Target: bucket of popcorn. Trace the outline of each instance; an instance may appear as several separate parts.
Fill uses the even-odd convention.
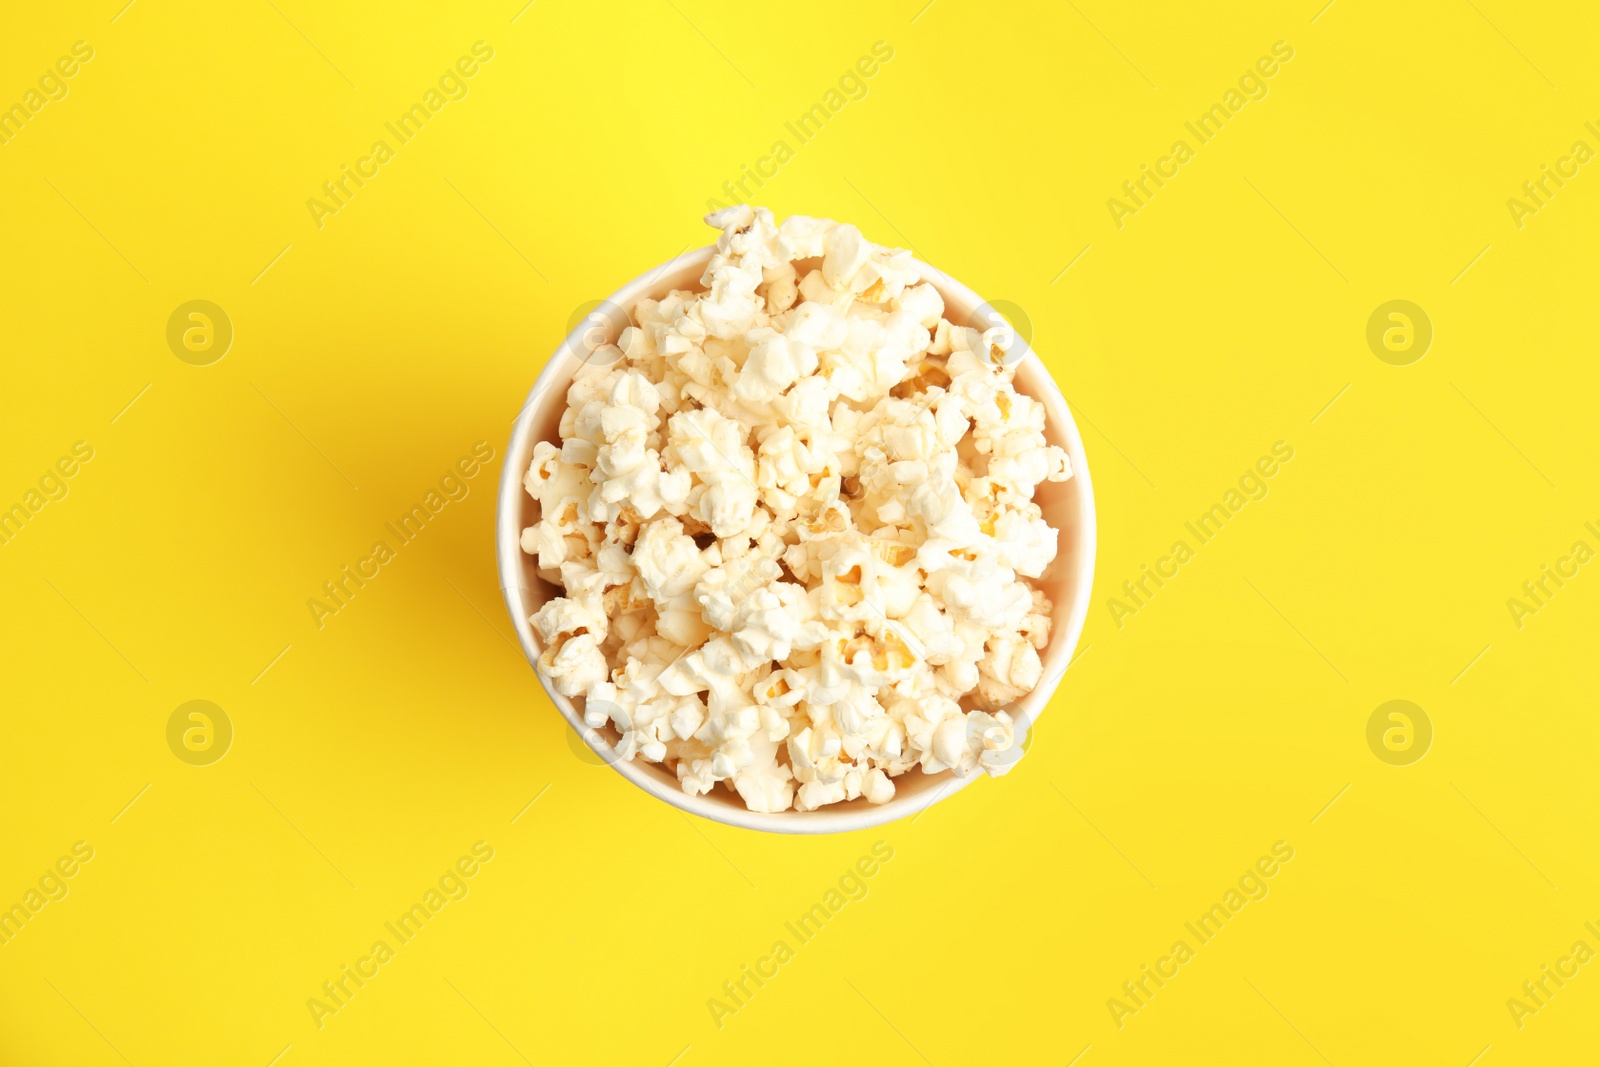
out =
[[[556,709],[600,759],[645,791],[690,813],[753,829],[804,834],[861,829],[917,813],[981,778],[1002,776],[1016,766],[1069,664],[1088,610],[1095,549],[1094,501],[1082,443],[1064,398],[1032,347],[1032,325],[901,250],[874,245],[850,224],[736,206],[709,215],[718,243],[669,261],[588,308],[543,369],[512,431],[496,529],[503,590],[523,648]]]

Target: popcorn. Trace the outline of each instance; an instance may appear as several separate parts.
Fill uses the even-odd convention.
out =
[[[860,798],[879,805],[895,797],[895,778],[909,772],[1004,775],[1020,756],[1019,730],[1006,707],[1039,686],[1054,607],[1037,587],[1057,554],[1058,537],[1032,499],[1040,484],[1073,476],[1066,453],[1046,441],[1044,405],[1014,390],[1006,353],[1014,335],[1003,324],[981,331],[951,324],[938,289],[923,280],[909,252],[874,246],[853,226],[736,205],[706,217],[722,234],[698,287],[639,301],[616,341],[574,375],[556,442],[538,442],[523,481],[540,514],[520,538],[542,577],[564,588],[532,618],[541,648],[539,667],[557,693],[584,697],[585,725],[618,731],[617,758],[664,763],[691,796],[728,788],[755,812],[807,811]]]
[[[559,692],[567,696],[579,695],[592,684],[604,680],[609,670],[605,657],[599,650],[599,637],[592,633],[582,633],[565,638],[558,643],[548,646],[539,658],[539,664]]]

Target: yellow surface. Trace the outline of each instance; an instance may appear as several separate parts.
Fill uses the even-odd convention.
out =
[[[321,5],[295,0],[105,2],[13,5],[0,38],[0,99],[19,102],[81,40],[93,51],[0,149],[6,254],[0,264],[0,505],[40,505],[0,549],[5,671],[0,899],[41,906],[0,950],[0,1060],[7,1064],[715,1063],[1444,1064],[1587,1063],[1600,1036],[1600,965],[1570,955],[1600,948],[1594,640],[1600,615],[1594,288],[1600,173],[1571,154],[1600,148],[1594,7],[1505,3],[1168,5],[967,3],[744,5],[723,0]],[[882,831],[807,841],[692,821],[580,757],[510,637],[491,553],[494,488],[512,415],[575,308],[710,234],[697,220],[726,182],[760,166],[772,177],[751,193],[776,210],[845,217],[1026,311],[1042,355],[1079,412],[1102,518],[1096,598],[1076,661],[1017,772]],[[1421,361],[1393,366],[1367,346],[1368,317],[1391,299],[1423,308],[1434,336]],[[1294,453],[1226,523],[1206,544],[1186,530],[1281,442]],[[1213,138],[1186,130],[1281,41],[1293,52]],[[406,144],[386,130],[481,41],[493,49]],[[383,540],[393,555],[321,628],[306,602]],[[1405,764],[1405,722],[1368,719],[1392,699],[1423,709],[1432,750]],[[1204,945],[1186,928],[1241,881],[1258,894]],[[1148,164],[1177,171],[1132,213],[1107,206]],[[1548,965],[1577,971],[1534,1012],[1507,1007]],[[349,965],[373,974],[336,1013],[307,1007]],[[335,212],[307,207],[348,164],[371,175]],[[439,513],[404,546],[385,527],[438,488]],[[440,912],[406,943],[386,928],[440,885]],[[1543,205],[1507,206],[1548,164],[1574,173]],[[1523,612],[1507,606],[1548,565],[1577,573]],[[1178,572],[1139,605],[1118,592],[1148,564]],[[1148,965],[1177,971],[1142,1007],[1123,991]],[[804,944],[785,925],[830,899],[839,910]],[[194,299],[222,308],[233,338],[219,361],[223,322],[170,317]],[[871,75],[826,96],[880,40],[894,51]],[[737,1005],[723,990],[749,965],[777,972]],[[831,101],[838,111],[804,144],[785,124]]]

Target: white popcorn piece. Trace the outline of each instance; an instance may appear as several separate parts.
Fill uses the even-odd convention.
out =
[[[591,685],[604,679],[608,672],[607,662],[599,647],[600,638],[592,633],[581,633],[564,639],[559,644],[548,646],[539,659],[539,665],[551,680],[557,691],[567,696],[580,695]]]
[[[646,593],[660,608],[691,591],[709,566],[692,537],[684,535],[682,523],[670,516],[644,524],[638,536],[631,557],[634,566],[644,584]]]
[[[1073,476],[1066,452],[1047,442],[1044,406],[1013,388],[1010,328],[975,329],[950,323],[943,298],[906,251],[875,246],[851,225],[737,205],[706,216],[722,233],[698,287],[638,301],[624,330],[574,375],[556,442],[538,442],[523,480],[539,516],[520,536],[540,575],[564,588],[532,618],[541,646],[539,666],[557,693],[585,697],[584,723],[617,731],[616,756],[665,764],[691,796],[727,789],[754,812],[808,811],[845,801],[885,804],[896,795],[895,778],[910,771],[1005,774],[1019,759],[1021,732],[1005,708],[1039,686],[1054,607],[1037,587],[1058,553],[1058,537],[1032,499],[1039,485]]]

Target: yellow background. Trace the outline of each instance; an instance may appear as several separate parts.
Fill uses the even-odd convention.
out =
[[[1600,964],[1591,963],[1519,1030],[1505,1003],[1600,921],[1594,707],[1600,568],[1591,564],[1518,629],[1505,602],[1600,523],[1593,319],[1600,176],[1591,163],[1519,230],[1505,203],[1600,120],[1594,7],[1481,0],[1194,5],[972,3],[744,5],[725,0],[318,5],[301,0],[12,5],[0,43],[0,102],[16,101],[79,39],[96,55],[0,154],[6,254],[0,260],[0,504],[10,506],[79,439],[96,455],[0,554],[5,659],[0,904],[18,900],[79,839],[96,855],[0,954],[0,1060],[7,1064],[718,1063],[1443,1064],[1589,1063],[1600,1035]],[[580,757],[510,636],[491,552],[497,462],[319,632],[305,604],[481,439],[502,454],[513,414],[575,308],[710,235],[698,216],[781,137],[797,151],[757,198],[777,211],[846,218],[1028,312],[1038,348],[1081,418],[1102,520],[1096,598],[1076,661],[1017,771],[879,832],[795,840],[692,821]],[[1105,602],[1281,439],[1296,457],[1154,600],[1118,628]],[[305,1004],[480,839],[496,850],[470,887],[319,1030]],[[1271,886],[1119,1030],[1106,1005],[1279,839],[1296,849]],[[495,58],[321,230],[305,204],[479,39]],[[1105,203],[1282,39],[1295,57],[1140,213],[1116,228]],[[706,1006],[881,839],[895,859],[720,1030]],[[1390,367],[1364,341],[1373,308],[1401,297],[1427,310],[1436,338],[1420,363]],[[167,317],[191,298],[224,307],[236,337],[220,363],[191,367],[166,346]],[[1421,762],[1391,767],[1366,746],[1367,717],[1391,698],[1425,708],[1436,736]],[[190,767],[166,746],[167,718],[191,698],[222,706],[236,734],[221,762]],[[784,131],[880,39],[895,55],[808,145]]]

